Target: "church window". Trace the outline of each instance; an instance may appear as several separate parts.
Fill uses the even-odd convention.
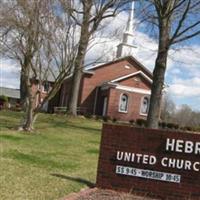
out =
[[[48,92],[50,88],[50,83],[46,81],[43,83],[43,92]]]
[[[143,97],[142,99],[140,113],[143,114],[147,114],[149,109],[149,98],[147,97]]]
[[[121,94],[119,104],[119,112],[127,112],[128,110],[128,96],[125,94]]]

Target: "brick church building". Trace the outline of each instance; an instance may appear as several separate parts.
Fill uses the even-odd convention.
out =
[[[115,118],[119,120],[134,120],[140,118],[145,119],[148,112],[151,91],[152,77],[152,73],[133,57],[136,47],[134,43],[133,26],[134,4],[133,2],[126,28],[123,34],[123,41],[118,45],[116,59],[107,63],[102,64],[85,68],[81,83],[81,87],[79,93],[78,109],[81,114],[87,114],[103,116],[110,116],[111,118]],[[67,107],[69,98],[69,87],[71,83],[71,79],[69,77],[62,86],[60,92],[56,96],[49,106],[54,106]]]

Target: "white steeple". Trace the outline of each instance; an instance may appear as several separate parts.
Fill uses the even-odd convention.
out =
[[[132,33],[133,31],[134,16],[134,2],[133,0],[131,7],[131,9],[129,15],[128,22],[127,20],[126,32]]]
[[[132,45],[134,44],[134,2],[133,0],[127,23],[125,31],[123,34],[123,38],[122,43],[120,43],[117,47],[117,58],[123,57],[126,56],[133,55],[136,49],[136,46]]]

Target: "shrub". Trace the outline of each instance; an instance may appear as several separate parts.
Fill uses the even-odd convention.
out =
[[[167,123],[165,122],[159,122],[159,127],[164,129],[165,128],[167,127]]]
[[[112,122],[115,123],[117,122],[117,118],[112,118]]]
[[[5,101],[3,102],[8,102],[8,97],[3,95],[0,95],[0,100]]]
[[[96,115],[94,116],[95,120],[102,120],[102,116]]]
[[[197,132],[200,132],[200,127],[195,127],[195,131]]]
[[[166,124],[167,128],[172,129],[173,129],[174,125],[173,123],[168,123]]]
[[[186,131],[192,131],[193,130],[192,127],[188,126],[183,127],[183,130]]]
[[[177,129],[179,129],[179,125],[178,124],[174,124],[174,128]]]
[[[90,119],[92,118],[92,114],[88,113],[86,113],[85,112],[84,117]]]
[[[110,117],[108,116],[103,116],[103,120],[104,122],[108,122],[110,119]]]
[[[135,121],[132,119],[130,121],[129,119],[129,123],[132,125],[133,125]]]
[[[136,123],[138,126],[146,127],[147,123],[147,121],[143,119],[138,119],[137,118]]]

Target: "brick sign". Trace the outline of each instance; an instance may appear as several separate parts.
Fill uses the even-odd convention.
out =
[[[136,128],[127,126],[104,124],[103,126],[99,160],[97,178],[97,187],[108,189],[113,189],[128,192],[139,192],[145,195],[154,195],[154,196],[166,199],[200,199],[200,134],[196,133],[176,132],[148,129]]]

